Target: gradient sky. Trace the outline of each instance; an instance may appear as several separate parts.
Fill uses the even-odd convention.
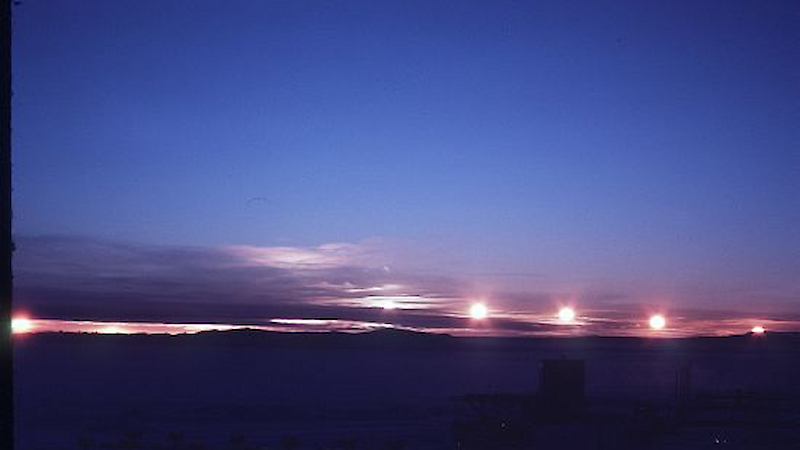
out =
[[[582,331],[629,335],[653,312],[667,313],[676,332],[719,333],[768,322],[790,330],[800,315],[800,6],[797,2],[397,1],[94,1],[24,2],[15,8],[13,125],[17,308],[34,317],[65,320],[269,324],[275,319],[330,319],[431,329],[494,332],[562,332],[551,320],[559,305],[578,307]],[[464,317],[467,307],[477,299],[490,305],[491,320],[477,326]]]

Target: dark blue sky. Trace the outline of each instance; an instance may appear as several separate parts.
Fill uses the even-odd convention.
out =
[[[244,246],[306,250],[343,242],[371,255],[342,265],[382,269],[404,279],[405,295],[429,292],[421,277],[436,275],[459,287],[443,298],[485,298],[501,311],[542,310],[562,301],[598,307],[608,298],[615,303],[782,312],[800,308],[800,9],[796,2],[539,2],[474,2],[136,1],[25,2],[14,10],[14,114],[15,228],[17,236],[76,236],[94,241],[216,249]],[[17,257],[23,261],[38,251],[21,246]],[[140,268],[130,268],[130,277],[146,277]],[[33,280],[22,289],[36,291]]]

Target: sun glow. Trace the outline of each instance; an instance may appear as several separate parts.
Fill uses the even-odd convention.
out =
[[[111,325],[113,326],[108,326],[97,330],[98,333],[103,334],[124,334],[128,333],[127,331],[122,328],[115,326]]]
[[[658,330],[663,329],[666,325],[666,321],[663,315],[655,315],[650,318],[649,323],[650,327],[653,329]]]
[[[16,334],[25,333],[32,331],[33,327],[33,322],[29,319],[21,317],[17,317],[12,319],[11,323],[12,333]]]
[[[488,315],[488,309],[485,304],[481,303],[476,303],[471,306],[469,311],[470,315],[473,319],[480,320],[486,318]]]
[[[754,334],[764,334],[766,330],[765,329],[764,327],[760,326],[756,326],[752,328],[751,331]]]
[[[558,312],[558,317],[559,321],[567,323],[573,322],[576,316],[575,310],[569,307],[562,307]]]

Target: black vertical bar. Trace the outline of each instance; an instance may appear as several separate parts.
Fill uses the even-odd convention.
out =
[[[12,254],[13,250],[12,235],[11,153],[11,4],[13,0],[0,0],[0,157],[0,333],[0,413],[3,417],[0,421],[0,448],[13,449],[14,445],[13,398],[13,389],[12,385],[13,371],[12,363],[13,357],[11,321],[12,305]]]

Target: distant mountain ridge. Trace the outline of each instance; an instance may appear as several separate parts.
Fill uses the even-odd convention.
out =
[[[220,331],[205,331],[194,334],[113,334],[50,332],[29,334],[15,340],[15,346],[44,343],[49,344],[114,345],[142,344],[186,346],[208,345],[217,346],[284,348],[411,348],[424,349],[463,348],[490,349],[539,347],[569,350],[585,350],[616,347],[650,349],[691,349],[742,347],[748,349],[800,346],[800,333],[788,332],[784,333],[774,332],[759,336],[750,334],[716,337],[660,338],[598,336],[566,337],[462,337],[391,328],[358,333],[330,332],[289,332],[267,331],[250,328]]]

